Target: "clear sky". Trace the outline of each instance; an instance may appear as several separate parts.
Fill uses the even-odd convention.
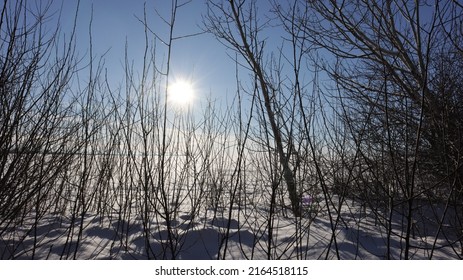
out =
[[[81,0],[77,26],[78,52],[82,55],[88,54],[89,46],[89,26],[93,7],[92,37],[93,51],[95,58],[105,54],[104,59],[110,78],[116,81],[121,81],[123,74],[124,51],[126,40],[128,45],[129,59],[134,61],[135,68],[139,67],[141,73],[141,65],[145,43],[144,27],[139,19],[143,19],[145,1],[139,0]],[[172,77],[177,77],[189,79],[195,82],[198,99],[210,95],[213,99],[222,100],[227,95],[233,95],[236,87],[235,74],[235,65],[227,54],[231,53],[210,34],[203,34],[176,40],[173,45],[171,69]],[[202,32],[202,16],[206,11],[206,5],[204,0],[194,0],[178,10],[174,31],[174,37],[196,34]],[[169,27],[160,19],[160,15],[168,19],[170,16],[171,0],[146,1],[147,19],[151,30],[167,40]],[[62,1],[58,0],[53,4],[58,8],[63,5],[61,25],[65,31],[72,27],[77,1]],[[156,54],[160,60],[166,57],[166,49],[158,39]],[[149,40],[155,39],[153,35]]]
[[[145,1],[149,28],[167,40],[169,27],[161,20],[160,16],[169,19],[171,10],[171,0],[156,0],[152,1],[136,0],[81,0],[79,10],[77,35],[79,52],[82,56],[88,53],[89,26],[93,6],[92,39],[94,57],[104,56],[105,65],[108,70],[108,76],[116,82],[122,81],[125,44],[126,40],[128,44],[129,57],[141,71],[141,64],[145,42],[143,25],[139,19],[143,19]],[[203,100],[208,96],[223,105],[232,99],[236,92],[235,65],[231,58],[235,56],[234,52],[223,45],[211,34],[204,34],[181,39],[174,42],[172,55],[171,72],[173,78],[177,77],[189,79],[194,81],[198,99]],[[193,0],[177,11],[177,19],[174,30],[174,37],[200,33],[203,27],[203,15],[207,12],[206,0]],[[58,8],[63,5],[61,24],[64,30],[68,30],[72,25],[77,1],[55,0],[53,5]],[[165,59],[166,49],[158,39],[156,52],[159,59]],[[257,5],[262,12],[270,11],[270,5],[267,0],[260,0]],[[275,32],[275,38],[279,38],[279,34]],[[155,37],[151,36],[150,41]]]

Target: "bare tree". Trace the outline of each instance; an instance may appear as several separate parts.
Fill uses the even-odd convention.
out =
[[[38,216],[54,201],[54,192],[60,192],[62,176],[79,147],[73,144],[73,135],[79,127],[72,121],[72,99],[64,99],[69,92],[68,85],[76,69],[75,42],[74,32],[64,41],[59,35],[60,29],[59,25],[54,29],[49,29],[52,19],[49,15],[50,4],[38,5],[35,10],[25,1],[3,1],[0,23],[1,40],[0,47],[0,101],[1,107],[0,124],[0,224],[20,223],[22,215],[26,215],[31,209],[35,209]]]
[[[212,33],[241,55],[255,76],[255,82],[258,87],[255,93],[257,94],[265,114],[265,123],[262,125],[268,125],[268,129],[267,134],[271,136],[275,144],[275,152],[278,154],[277,159],[282,168],[282,175],[285,181],[291,203],[291,208],[295,216],[300,216],[300,197],[297,189],[294,172],[291,166],[290,161],[295,149],[288,135],[283,135],[280,122],[285,120],[276,107],[276,103],[275,98],[278,98],[279,86],[272,81],[270,72],[265,69],[266,63],[264,53],[265,39],[260,39],[260,32],[265,27],[265,23],[261,23],[258,19],[257,12],[257,7],[255,1],[237,1],[231,0],[224,3],[208,2],[209,8],[206,18],[206,30]]]
[[[461,136],[450,137],[447,131],[461,131],[461,123],[446,118],[449,106],[442,104],[442,96],[449,95],[457,99],[460,94],[452,88],[437,87],[435,81],[451,78],[439,70],[434,62],[453,53],[458,53],[461,45],[457,35],[462,15],[461,5],[454,1],[321,1],[300,2],[300,6],[308,6],[311,14],[298,18],[305,38],[331,55],[325,61],[324,68],[338,85],[339,99],[342,103],[348,131],[352,132],[353,140],[359,148],[364,166],[356,176],[363,192],[368,194],[368,198],[375,208],[385,197],[388,202],[382,209],[389,207],[384,217],[388,222],[388,234],[393,234],[391,220],[396,211],[407,218],[399,234],[405,243],[403,258],[411,258],[411,241],[418,226],[423,231],[426,226],[417,222],[417,213],[428,207],[422,203],[427,194],[439,197],[441,202],[458,192],[461,169],[460,144],[455,145],[450,143],[461,143]],[[441,164],[433,159],[432,149],[445,150],[446,164]],[[433,221],[440,227],[435,233],[437,239],[446,211]],[[442,187],[451,192],[441,196],[434,191]],[[462,239],[458,229],[454,234],[456,240]],[[445,129],[450,121],[453,129]],[[459,82],[453,76],[450,83]],[[449,65],[459,64],[457,59]],[[441,175],[435,170],[445,170]],[[453,209],[458,212],[459,206]]]

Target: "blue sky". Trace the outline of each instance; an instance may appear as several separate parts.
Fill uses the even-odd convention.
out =
[[[108,76],[116,83],[120,82],[123,77],[124,50],[126,40],[128,44],[129,58],[134,61],[135,68],[139,68],[141,73],[143,53],[145,42],[143,25],[139,19],[143,19],[144,0],[81,0],[77,26],[78,50],[81,55],[88,55],[89,43],[89,27],[93,5],[92,39],[94,56],[98,57],[104,54],[105,65],[108,70]],[[195,36],[183,38],[174,42],[173,47],[171,69],[172,78],[185,78],[194,81],[197,98],[200,102],[209,96],[219,104],[223,105],[231,101],[236,92],[235,65],[231,58],[235,56],[234,52],[223,45],[211,34],[202,34]],[[193,0],[178,10],[174,31],[174,37],[183,36],[202,32],[203,24],[202,16],[207,12],[206,0]],[[167,40],[169,28],[160,18],[159,14],[167,19],[170,17],[171,5],[171,0],[145,1],[149,28]],[[77,1],[58,1],[53,4],[58,8],[63,4],[62,17],[62,23],[63,30],[68,30],[72,25]],[[158,39],[156,54],[159,60],[166,58],[166,49]],[[267,12],[270,8],[269,1],[261,0],[257,3],[261,12]],[[271,39],[280,42],[281,34],[272,28]],[[240,72],[244,80],[248,77],[243,68]],[[277,48],[268,47],[268,52]],[[150,40],[155,37],[151,36]]]
[[[144,28],[139,19],[143,19],[144,1],[138,0],[127,1],[121,0],[104,1],[90,0],[81,0],[77,26],[78,52],[82,55],[88,54],[89,46],[89,27],[93,5],[92,40],[94,56],[98,57],[105,53],[104,60],[109,76],[116,81],[120,81],[123,76],[124,48],[126,40],[128,44],[129,57],[141,71],[141,65],[145,43]],[[226,97],[230,98],[235,92],[236,87],[235,74],[235,66],[229,55],[233,53],[228,50],[210,34],[202,34],[196,36],[183,38],[174,42],[173,47],[171,69],[172,77],[191,79],[195,83],[198,99],[202,99],[209,95],[220,102],[224,102]],[[183,36],[202,32],[202,16],[206,11],[206,5],[204,0],[193,0],[193,1],[179,9],[177,13],[177,19],[174,30],[174,37]],[[147,18],[151,29],[167,40],[169,28],[160,18],[155,9],[162,17],[170,18],[171,1],[167,0],[146,1]],[[62,24],[63,30],[68,30],[72,25],[77,1],[57,1],[53,4],[59,7],[63,3]],[[166,49],[158,39],[156,53],[160,61],[166,57]],[[150,40],[155,37],[151,36]]]

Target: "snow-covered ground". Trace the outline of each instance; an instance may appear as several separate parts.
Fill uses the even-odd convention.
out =
[[[234,206],[230,212],[227,207],[205,208],[195,213],[179,210],[171,216],[169,226],[161,213],[150,213],[144,217],[135,215],[131,216],[114,213],[102,216],[87,214],[81,217],[57,214],[48,214],[37,220],[34,212],[25,218],[21,226],[13,228],[3,227],[0,242],[0,259],[145,259],[149,258],[162,259],[335,259],[387,259],[399,259],[404,258],[405,245],[402,215],[394,215],[389,242],[386,227],[372,210],[350,200],[344,200],[339,217],[332,214],[330,221],[326,207],[319,203],[316,210],[306,211],[304,217],[296,219],[291,215],[278,210],[270,220],[269,210],[262,205],[243,208]],[[459,259],[461,250],[459,242],[452,243],[448,237],[435,240],[435,231],[416,223],[410,245],[410,259]]]

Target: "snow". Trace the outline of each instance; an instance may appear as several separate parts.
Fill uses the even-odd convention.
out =
[[[36,220],[36,213],[31,212],[24,220],[21,226],[10,228],[1,226],[0,259],[182,259],[192,260],[213,259],[322,259],[387,259],[387,232],[384,224],[371,209],[346,198],[339,212],[339,220],[333,211],[332,216],[333,221],[338,221],[334,230],[336,239],[332,238],[333,228],[328,215],[327,208],[321,203],[310,209],[308,198],[304,200],[305,217],[296,218],[284,211],[278,209],[273,217],[269,217],[269,209],[262,203],[244,208],[235,205],[231,208],[224,206],[215,208],[205,207],[193,213],[186,207],[181,207],[170,219],[170,234],[166,220],[158,213],[149,213],[144,217],[135,214],[123,216],[117,212],[106,215],[86,214],[82,217],[59,213],[50,213]],[[410,255],[412,259],[461,259],[459,244],[450,242],[451,238],[439,238],[435,241],[435,233],[429,225],[426,232],[418,230],[424,226],[418,224],[416,236],[411,241]],[[402,215],[396,213],[393,219],[389,259],[404,259],[404,245]],[[269,232],[269,224],[273,225],[273,230]],[[79,237],[79,228],[83,231]]]

